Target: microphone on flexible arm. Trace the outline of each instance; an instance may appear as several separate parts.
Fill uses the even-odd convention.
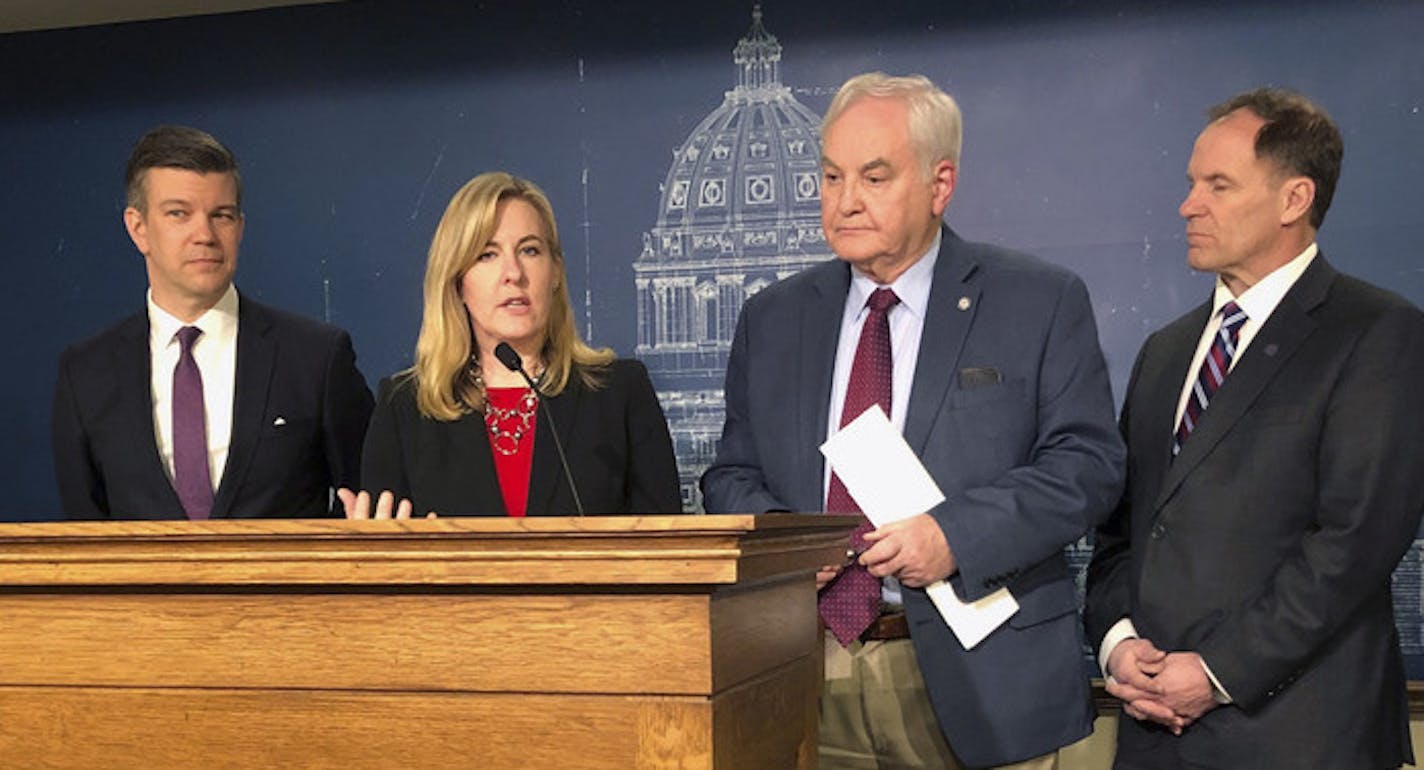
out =
[[[585,511],[566,458],[554,420],[546,400],[534,381],[523,367],[521,356],[506,342],[500,342],[494,349],[495,356],[506,368],[521,375],[536,396],[543,407],[561,466],[572,495],[579,516],[585,515]]]

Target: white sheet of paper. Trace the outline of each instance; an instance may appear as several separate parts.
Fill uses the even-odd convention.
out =
[[[902,436],[894,427],[878,405],[872,406],[824,442],[820,450],[869,520],[877,527],[926,512],[946,498]],[[1019,605],[1007,589],[1003,588],[974,602],[962,602],[946,581],[940,580],[926,587],[927,593],[964,648],[971,649],[1016,613]]]

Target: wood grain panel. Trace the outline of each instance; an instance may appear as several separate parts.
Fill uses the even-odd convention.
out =
[[[717,696],[713,708],[713,724],[715,767],[719,770],[740,770],[747,768],[814,770],[817,765],[816,743],[818,736],[818,699],[823,674],[819,659],[813,656],[803,656]]]
[[[290,691],[174,690],[84,688],[0,688],[0,753],[6,767],[136,770],[243,768],[299,768],[349,770],[404,768],[479,768],[486,770],[557,768],[600,770],[710,768],[711,705],[699,699],[656,699],[639,697]]]
[[[156,594],[0,595],[0,650],[43,650],[37,655],[6,655],[0,683],[154,686],[364,688],[451,690],[701,694],[713,692],[705,595],[344,595]]]
[[[808,576],[802,575],[735,588],[720,589],[714,593],[711,609],[712,656],[714,661],[713,682],[714,692],[720,692],[763,672],[777,668],[820,647],[819,624],[814,583]]]

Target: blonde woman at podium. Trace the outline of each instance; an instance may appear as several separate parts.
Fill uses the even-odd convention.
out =
[[[345,488],[338,492],[348,518],[408,518],[413,510],[432,515],[518,516],[681,512],[679,481],[669,430],[647,372],[639,360],[617,359],[611,349],[593,349],[578,337],[569,298],[564,262],[551,203],[535,184],[500,171],[475,176],[453,196],[438,226],[430,248],[424,284],[424,310],[414,366],[383,380],[364,444],[360,493]]]

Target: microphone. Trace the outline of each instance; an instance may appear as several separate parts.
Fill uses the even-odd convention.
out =
[[[543,407],[561,466],[572,495],[579,516],[584,516],[585,512],[552,416],[546,400],[533,380],[523,367],[521,356],[506,342],[499,342],[494,351],[496,358],[508,369],[521,375],[536,396]]]

